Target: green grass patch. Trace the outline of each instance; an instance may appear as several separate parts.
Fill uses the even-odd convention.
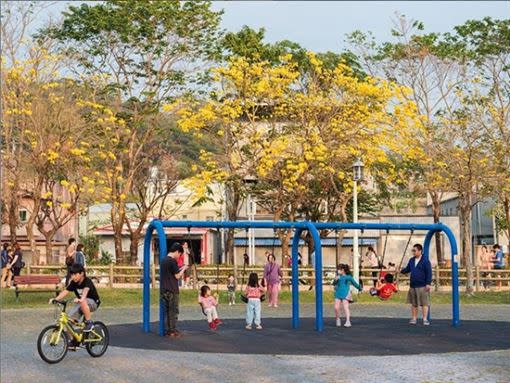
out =
[[[112,307],[141,306],[142,300],[142,289],[120,289],[102,288],[98,289],[102,302],[102,307]],[[46,306],[49,299],[54,296],[50,293],[26,293],[20,295],[20,301],[16,303],[14,290],[2,290],[0,294],[0,307],[4,309],[9,308],[27,308],[42,307]],[[469,296],[465,294],[461,294],[461,304],[510,304],[510,292],[506,291],[502,292],[482,292]],[[377,298],[365,293],[358,295],[357,302],[364,304],[379,304],[394,303],[405,304],[406,298],[406,292],[401,292],[393,296],[389,301],[383,302]],[[197,292],[193,290],[181,290],[180,299],[182,305],[192,305],[197,304]],[[432,293],[432,304],[451,304],[451,293]],[[312,291],[300,291],[300,303],[315,303],[315,293]],[[291,304],[291,295],[290,291],[282,291],[280,294],[280,302],[283,304]],[[325,292],[323,296],[324,298],[324,303],[333,303],[333,292]],[[151,304],[156,305],[158,301],[158,291],[154,289],[151,292]],[[220,303],[227,303],[227,293],[224,291],[220,291]],[[75,296],[70,294],[69,297]]]

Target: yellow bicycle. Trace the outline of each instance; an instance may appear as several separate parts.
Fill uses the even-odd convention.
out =
[[[105,324],[99,321],[95,321],[92,331],[88,332],[83,332],[84,325],[83,321],[78,321],[68,316],[65,311],[68,302],[54,300],[55,308],[55,315],[56,323],[46,327],[41,331],[37,342],[38,352],[41,358],[46,362],[52,364],[60,362],[66,355],[70,346],[68,342],[73,341],[76,347],[84,347],[92,357],[101,357],[106,351],[109,344],[109,333]]]

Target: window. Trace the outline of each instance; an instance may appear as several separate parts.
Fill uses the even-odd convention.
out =
[[[212,216],[206,216],[206,221],[210,221],[208,222],[214,221],[214,217]]]
[[[27,222],[28,218],[28,214],[27,210],[23,209],[20,209],[19,212],[19,218],[21,223]]]
[[[188,219],[188,215],[182,215],[182,220],[187,220]]]

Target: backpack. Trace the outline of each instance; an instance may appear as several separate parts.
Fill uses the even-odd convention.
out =
[[[25,263],[23,260],[22,252],[20,251],[16,251],[14,254],[15,257],[17,255],[18,257],[14,266],[15,268],[19,268],[20,269],[25,267]]]
[[[66,256],[65,262],[66,266],[72,266],[74,263],[74,257],[72,256]]]

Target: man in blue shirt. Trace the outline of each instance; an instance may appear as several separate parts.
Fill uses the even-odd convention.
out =
[[[495,244],[493,247],[495,254],[494,259],[493,257],[494,267],[496,269],[503,269],[505,265],[504,262],[504,255],[500,245],[499,244]]]
[[[423,257],[423,249],[421,244],[415,244],[412,250],[413,256],[410,260],[405,268],[400,271],[404,274],[410,273],[410,288],[407,297],[407,303],[411,304],[412,317],[409,323],[415,325],[417,322],[418,306],[422,306],[423,322],[424,325],[429,325],[428,317],[428,313],[430,302],[430,294],[432,278],[432,269],[431,264],[428,258]]]

